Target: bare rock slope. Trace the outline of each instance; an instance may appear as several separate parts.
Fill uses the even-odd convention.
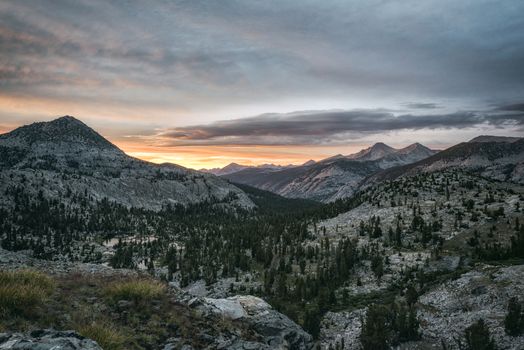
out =
[[[4,193],[8,187],[23,186],[26,191],[40,192],[47,197],[54,198],[64,197],[66,193],[74,192],[85,194],[96,200],[106,199],[126,206],[157,210],[168,204],[180,204],[184,205],[205,202],[221,203],[248,208],[253,207],[253,203],[240,189],[213,175],[201,173],[172,164],[155,164],[130,157],[81,121],[69,116],[67,116],[48,122],[35,123],[18,128],[6,134],[0,135],[0,190]]]

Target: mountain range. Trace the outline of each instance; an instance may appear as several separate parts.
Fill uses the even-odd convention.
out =
[[[234,184],[247,185],[286,197],[309,199],[324,202],[330,202],[350,196],[360,189],[371,184],[403,176],[455,167],[459,167],[498,180],[522,183],[524,176],[524,139],[520,138],[483,135],[441,151],[432,150],[418,142],[404,148],[396,149],[380,142],[351,155],[336,155],[316,162],[311,160],[301,165],[290,165],[284,166],[269,164],[249,166],[232,163],[223,168],[193,170],[172,164],[154,164],[128,156],[124,152],[88,126],[70,115],[48,122],[41,122],[21,127],[0,136],[0,191],[24,184],[25,190],[36,192],[37,188],[50,198],[57,198],[70,191],[87,195],[94,200],[101,200],[105,198],[128,207],[138,207],[157,210],[168,204],[220,203],[238,207],[252,208],[254,204],[245,193]]]
[[[401,176],[446,169],[452,167],[456,167],[475,172],[482,176],[497,180],[524,183],[524,138],[482,135],[469,141],[458,144],[442,151],[431,150],[417,142],[399,150],[380,142],[351,155],[336,155],[320,161],[278,170],[268,171],[262,168],[247,167],[221,176],[235,183],[245,184],[292,198],[303,198],[326,202],[348,197],[361,188],[377,182],[394,179]]]
[[[251,166],[238,164],[233,162],[229,164],[222,168],[212,168],[208,169],[204,168],[198,170],[202,172],[208,173],[219,176],[227,175],[238,172],[245,169],[254,168],[260,169],[264,171],[276,171],[285,169],[293,167],[293,165],[289,165],[285,166],[272,164],[263,164],[255,166]],[[313,161],[308,161],[311,162]]]
[[[383,143],[377,143],[352,155],[338,155],[316,162],[309,161],[302,165],[278,170],[273,169],[269,171],[263,168],[248,167],[222,175],[224,177],[235,183],[245,184],[292,198],[304,198],[327,202],[347,197],[354,193],[365,178],[384,169],[400,165],[409,164],[431,156],[437,152],[417,143],[401,149],[396,149]]]
[[[475,173],[484,177],[497,180],[524,184],[524,138],[503,137],[495,136],[481,136],[473,139],[468,142],[463,142],[416,162],[402,166],[384,170],[372,175],[365,181],[366,185],[377,183],[386,180],[392,180],[404,176],[408,176],[417,174],[444,170],[451,168],[456,168]]]

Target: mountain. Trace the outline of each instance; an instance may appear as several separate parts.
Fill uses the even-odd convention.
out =
[[[240,171],[244,169],[249,168],[249,166],[246,166],[238,164],[233,162],[222,168],[201,169],[199,170],[202,172],[210,173],[218,176],[231,174],[232,173]]]
[[[271,163],[264,163],[266,164],[257,165],[256,168],[270,170],[280,170],[294,167],[295,166],[291,164],[285,165],[279,165]]]
[[[506,142],[511,143],[519,140],[522,138],[515,137],[495,136],[486,135],[482,135],[477,137],[476,137],[469,141],[470,142]]]
[[[396,166],[410,164],[422,160],[431,156],[438,152],[428,148],[424,146],[419,143],[416,143],[401,149],[396,149],[391,153],[385,155],[384,157],[377,159],[379,166],[384,169],[390,168]]]
[[[231,174],[223,176],[233,182],[252,186],[261,189],[273,192],[286,197],[293,198],[301,198],[327,202],[346,197],[352,194],[359,182],[372,173],[382,169],[374,162],[362,162],[341,158],[328,162],[318,162],[314,164],[306,166],[299,166],[278,171],[261,171],[260,169],[252,168],[247,169]]]
[[[438,171],[451,168],[456,168],[469,171],[485,177],[502,181],[506,181],[520,183],[524,183],[524,140],[522,138],[512,142],[499,141],[498,136],[496,141],[489,141],[483,136],[475,139],[485,140],[486,141],[463,142],[417,162],[408,165],[396,167],[384,170],[373,175],[365,181],[367,185],[404,176],[410,176],[418,173]]]
[[[316,162],[314,160],[310,160],[302,164],[302,166],[307,166],[314,165]]]
[[[371,161],[383,158],[388,155],[395,153],[395,149],[383,143],[379,142],[368,148],[360,151],[354,154],[346,156],[349,159],[353,159],[363,161]]]
[[[125,206],[157,210],[168,204],[180,204],[184,205],[205,202],[220,202],[243,207],[252,207],[253,203],[240,189],[215,176],[201,173],[172,164],[155,164],[140,160],[129,156],[88,126],[71,116],[65,116],[49,122],[41,122],[23,126],[0,136],[0,189],[2,193],[16,184],[25,191],[37,193],[39,190],[45,197],[56,198],[66,201],[65,194],[72,196],[82,195],[95,200],[106,199]],[[10,198],[4,196],[1,200],[9,202]]]
[[[436,151],[430,149],[418,143],[413,144],[401,149],[395,149],[383,143],[377,143],[366,149],[364,149],[354,154],[346,156],[346,158],[361,161],[378,161],[379,166],[384,169],[395,166],[409,164],[428,157],[436,153]]]
[[[75,147],[96,150],[100,150],[121,153],[119,149],[99,134],[80,121],[71,116],[65,116],[50,122],[39,122],[23,126],[0,136],[1,145],[5,147],[17,147],[26,150],[32,147],[34,151],[50,152],[38,148],[38,146],[58,146],[67,147],[68,143],[72,147],[75,143]],[[61,149],[57,148],[58,152]],[[63,151],[68,151],[64,148]]]
[[[326,202],[348,197],[352,195],[364,179],[380,170],[400,165],[412,163],[433,155],[436,152],[418,143],[400,149],[396,149],[381,143],[377,143],[372,146],[357,153],[347,156],[339,154],[325,159],[315,163],[310,161],[300,166],[273,171],[254,168],[245,169],[223,176],[233,182],[252,186],[279,194],[286,197],[311,199]]]
[[[229,175],[246,169],[257,169],[263,172],[272,171],[276,171],[294,167],[293,165],[287,165],[285,166],[272,164],[268,164],[268,163],[255,166],[250,166],[238,164],[233,162],[222,168],[214,168],[208,169],[204,168],[199,170],[200,172],[209,173],[219,176]]]

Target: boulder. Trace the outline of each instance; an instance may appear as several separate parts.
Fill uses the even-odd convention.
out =
[[[262,299],[254,296],[242,296],[238,295],[232,297],[219,299],[209,298],[194,298],[189,302],[189,306],[201,312],[205,315],[216,316],[235,321],[241,322],[256,334],[256,338],[260,341],[248,341],[237,338],[231,339],[227,343],[219,344],[225,349],[295,349],[299,350],[311,348],[313,344],[312,337],[293,321],[286,316],[276,311],[266,302]]]

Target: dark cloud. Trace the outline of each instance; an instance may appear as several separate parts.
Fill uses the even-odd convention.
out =
[[[412,109],[436,109],[441,108],[443,107],[438,104],[434,103],[406,103],[405,106]]]
[[[498,106],[496,109],[502,111],[520,112],[524,112],[524,103],[518,103],[514,104],[511,104]]]
[[[474,98],[481,102],[490,98],[510,98],[522,93],[524,77],[523,2],[518,0],[500,1],[450,0],[387,2],[375,0],[360,2],[335,1],[329,2],[288,0],[284,1],[152,1],[146,6],[140,1],[54,0],[12,1],[0,3],[0,71],[19,66],[20,78],[10,76],[3,86],[6,91],[23,89],[32,94],[55,94],[64,98],[83,89],[82,78],[110,87],[117,76],[123,76],[146,89],[154,90],[158,85],[170,89],[171,98],[187,94],[207,98],[209,104],[231,105],[300,96],[305,100],[321,97],[353,98],[391,96],[401,101],[412,96],[425,98]],[[136,99],[136,93],[108,89],[104,94],[128,96],[129,100]],[[433,109],[437,103],[414,103],[413,109]],[[486,22],[485,13],[490,13],[490,20]],[[31,76],[24,75],[29,68],[32,72]],[[56,86],[63,86],[65,90],[57,91]],[[142,100],[150,97],[141,93]]]
[[[333,111],[308,111],[283,114],[266,114],[254,117],[231,120],[218,121],[207,125],[191,126],[166,130],[157,135],[169,145],[226,144],[325,144],[336,143],[347,139],[348,135],[355,138],[370,134],[386,133],[391,131],[404,130],[439,129],[457,129],[475,127],[482,125],[495,127],[524,125],[524,113],[514,114],[487,112],[468,111],[445,114],[436,114],[418,115],[408,114],[396,115],[391,112],[380,110],[357,110],[343,111],[335,110]]]

